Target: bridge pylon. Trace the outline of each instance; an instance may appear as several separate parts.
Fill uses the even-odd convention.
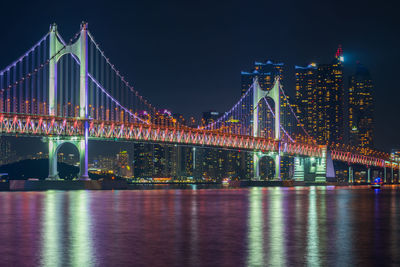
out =
[[[253,136],[258,138],[259,134],[259,101],[266,97],[270,97],[274,102],[275,113],[274,128],[274,137],[277,142],[278,140],[278,150],[274,153],[275,169],[275,173],[274,180],[281,180],[280,171],[281,156],[280,141],[280,82],[280,77],[276,75],[274,84],[270,91],[266,91],[262,90],[259,84],[257,76],[254,78],[253,85]],[[260,179],[259,169],[259,165],[260,159],[266,155],[261,153],[255,152],[253,154],[253,173],[255,181]]]
[[[331,177],[335,176],[334,172],[333,163],[330,158],[330,167],[328,168],[327,146],[320,146],[321,153],[320,157],[302,157],[298,155],[294,157],[294,181],[311,181],[319,183],[322,183],[326,182],[326,178],[327,176]]]
[[[88,139],[89,135],[88,112],[88,44],[87,23],[82,22],[79,37],[73,44],[69,44],[65,46],[61,43],[57,36],[57,25],[53,23],[50,27],[49,39],[50,43],[49,50],[50,59],[49,64],[49,115],[56,116],[57,104],[57,63],[61,57],[67,54],[73,54],[80,60],[80,90],[79,94],[80,98],[79,109],[79,119],[85,120],[84,127],[84,137],[74,137],[76,140],[64,139],[56,139],[60,141],[54,141],[56,140],[48,137],[49,149],[49,175],[48,179],[52,180],[59,179],[57,168],[57,152],[60,145],[65,142],[70,142],[77,146],[80,154],[80,172],[79,179],[84,180],[89,180],[88,171]]]

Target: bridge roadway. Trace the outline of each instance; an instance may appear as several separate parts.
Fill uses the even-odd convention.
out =
[[[15,135],[31,137],[35,136],[48,137],[52,137],[64,139],[81,139],[84,135],[84,125],[87,121],[89,125],[89,139],[94,140],[130,140],[148,142],[192,145],[227,148],[249,151],[259,151],[263,153],[274,152],[280,152],[287,155],[313,157],[321,157],[326,146],[300,143],[296,142],[278,141],[271,138],[253,137],[254,136],[222,133],[218,131],[204,130],[186,127],[177,128],[172,126],[153,125],[92,120],[86,120],[78,118],[69,118],[53,116],[15,114],[9,113],[0,113],[0,134]],[[362,155],[340,150],[330,150],[329,152],[333,160],[345,162],[352,164],[360,164],[368,166],[383,167],[392,167],[399,170],[399,164],[387,158],[380,158]]]

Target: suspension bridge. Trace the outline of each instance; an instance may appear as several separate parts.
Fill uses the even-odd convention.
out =
[[[57,168],[57,152],[61,145],[67,142],[71,143],[78,148],[80,159],[80,179],[88,180],[88,140],[126,140],[226,148],[248,151],[252,155],[253,175],[255,180],[260,179],[260,159],[265,156],[273,157],[275,164],[275,180],[281,180],[280,171],[281,157],[288,155],[294,157],[294,180],[303,181],[306,173],[313,175],[316,182],[324,182],[333,160],[362,165],[367,168],[374,167],[383,168],[386,176],[386,168],[400,171],[400,162],[386,153],[369,149],[363,149],[342,144],[319,144],[305,131],[295,113],[281,85],[280,77],[276,77],[270,90],[262,90],[256,78],[253,83],[232,108],[211,124],[190,127],[181,123],[169,113],[161,112],[146,99],[131,85],[111,62],[88,29],[87,24],[83,22],[79,31],[67,42],[60,35],[55,24],[51,25],[49,31],[23,55],[0,71],[0,131],[1,135],[40,137],[45,139],[49,147],[49,180],[59,180]]]

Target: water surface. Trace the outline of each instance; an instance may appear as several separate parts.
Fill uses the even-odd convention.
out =
[[[381,190],[372,190],[366,187],[312,187],[278,188],[177,190],[86,191],[6,192],[0,192],[0,266],[6,266],[174,266],[333,266],[369,265],[391,266],[400,264],[399,246],[400,242],[400,187],[387,186]]]

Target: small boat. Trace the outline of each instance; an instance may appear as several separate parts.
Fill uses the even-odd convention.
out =
[[[383,182],[382,178],[378,177],[377,178],[376,177],[372,183],[371,181],[371,188],[374,189],[379,189],[383,186]]]

